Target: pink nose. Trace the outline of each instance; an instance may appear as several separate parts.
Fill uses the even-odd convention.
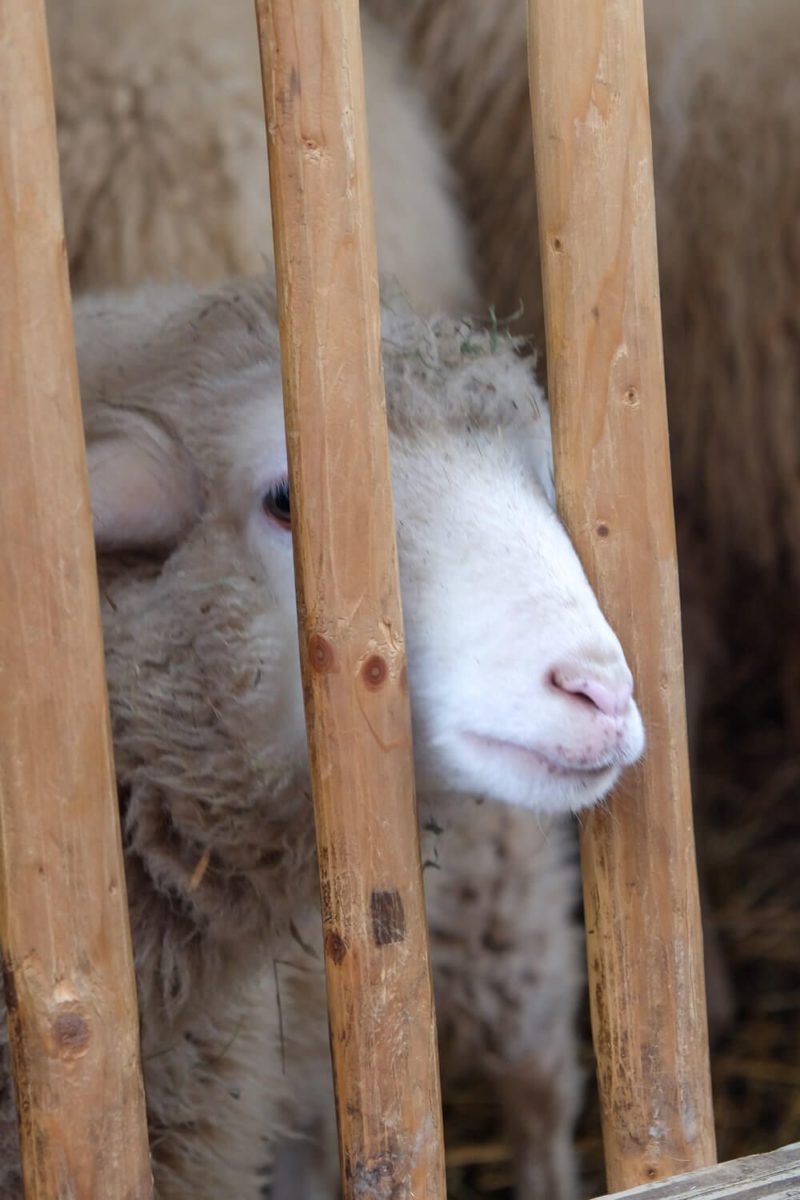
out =
[[[574,673],[567,674],[555,668],[550,674],[550,680],[556,689],[585,699],[603,714],[612,717],[622,717],[627,710],[631,700],[633,688],[630,679],[604,680]]]

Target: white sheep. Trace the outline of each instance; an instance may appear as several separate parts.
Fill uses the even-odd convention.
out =
[[[47,7],[57,119],[66,235],[73,289],[126,286],[155,280],[211,283],[242,274],[258,274],[273,256],[264,118],[254,9],[251,0],[139,0],[50,0]],[[469,311],[476,300],[464,221],[450,195],[452,179],[436,128],[405,64],[402,46],[365,13],[363,35],[376,227],[382,273],[396,278],[419,311]]]
[[[159,1200],[256,1198],[283,1139],[326,1127],[329,1085],[313,837],[298,656],[275,303],[271,285],[251,281],[199,294],[185,286],[86,299],[75,310],[99,566],[110,702],[141,1015],[149,1121]],[[497,1087],[520,1158],[521,1194],[567,1200],[573,1188],[570,1134],[577,1094],[573,1014],[580,975],[573,915],[576,869],[559,815],[599,800],[643,748],[643,733],[628,667],[552,507],[547,412],[529,362],[517,357],[509,340],[443,317],[427,326],[402,306],[384,312],[384,357],[416,752],[430,856],[442,866],[427,877],[445,1073],[481,1070]],[[0,1195],[19,1196],[14,1160],[4,1159]],[[535,808],[551,817],[517,824],[514,810],[493,800]],[[14,1125],[6,1076],[0,1146]]]

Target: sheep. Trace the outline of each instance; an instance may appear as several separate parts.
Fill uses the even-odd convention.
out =
[[[271,282],[257,279],[197,293],[189,284],[86,297],[74,306],[128,893],[142,1021],[142,1049],[158,1200],[255,1199],[282,1143],[326,1125],[330,1091],[313,835],[298,657],[275,296]],[[572,1022],[580,973],[573,909],[577,875],[563,815],[598,801],[642,751],[644,735],[628,667],[554,510],[546,406],[530,365],[507,338],[443,316],[426,325],[397,298],[384,312],[384,362],[418,776],[427,856],[443,868],[428,873],[428,893],[445,1070],[481,1069],[502,1097],[520,1159],[521,1194],[569,1200],[574,1182],[569,1137],[579,1087]],[[6,1060],[0,1073],[0,1145],[8,1149],[13,1117]],[[0,1166],[0,1195],[20,1196],[16,1163],[7,1153]],[[539,820],[517,825],[512,805],[538,810]]]
[[[797,399],[800,392],[797,265],[800,260],[800,86],[796,67],[800,52],[800,12],[794,0],[679,0],[669,4],[648,0],[645,7],[651,97],[663,315],[676,499],[684,533],[703,534],[703,556],[728,578],[733,564],[743,561],[776,577],[787,561],[795,585],[800,574],[800,448]],[[404,32],[427,94],[443,122],[452,158],[462,177],[477,248],[482,291],[501,313],[513,313],[524,300],[524,328],[544,345],[527,69],[525,0],[411,0],[401,5],[385,0],[367,0],[369,10]]]
[[[228,0],[223,6],[206,0],[148,0],[133,6],[125,0],[55,0],[47,5],[67,243],[73,289],[128,286],[151,281],[211,283],[242,274],[256,275],[273,259],[264,119],[254,7],[248,0]],[[434,123],[404,64],[402,46],[365,13],[363,35],[377,236],[382,272],[397,279],[418,310],[471,311],[476,299],[465,223],[451,196],[452,180]],[[411,213],[420,214],[411,237],[408,218]]]

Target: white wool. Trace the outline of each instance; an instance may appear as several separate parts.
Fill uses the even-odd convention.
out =
[[[273,257],[265,130],[255,17],[252,0],[138,0],[52,0],[47,4],[67,241],[73,289],[181,278],[204,284],[241,273],[258,274]],[[397,42],[365,13],[362,26],[376,232],[381,270],[397,280],[422,312],[442,307],[467,311],[476,300],[464,221],[452,200],[453,183],[438,134]]]

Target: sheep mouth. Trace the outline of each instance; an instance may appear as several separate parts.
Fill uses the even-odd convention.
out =
[[[613,761],[606,761],[597,765],[581,765],[559,762],[530,746],[484,734],[467,731],[462,735],[469,743],[482,750],[505,756],[506,760],[530,771],[531,768],[552,778],[574,781],[581,780],[595,782],[600,782],[606,777],[611,777],[619,771],[619,764]]]

